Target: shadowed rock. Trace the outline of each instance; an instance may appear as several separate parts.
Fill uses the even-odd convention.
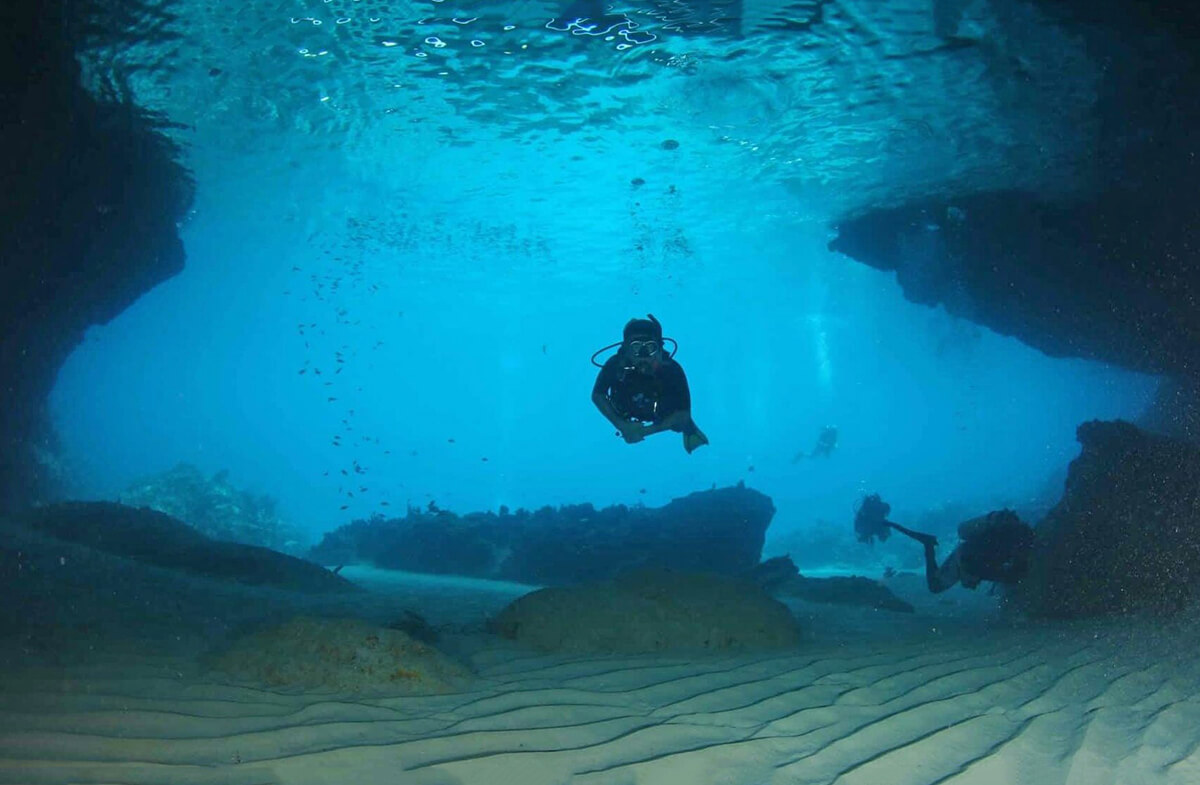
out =
[[[354,584],[314,564],[260,547],[213,540],[180,521],[157,511],[133,508],[106,502],[73,502],[38,508],[18,519],[21,524],[37,533],[143,563],[209,577],[227,579],[247,584],[318,593],[358,590]]]
[[[913,606],[897,597],[891,590],[876,581],[861,576],[835,576],[823,578],[802,577],[789,555],[766,560],[747,573],[746,577],[774,595],[789,596],[815,603],[851,605],[909,613],[915,612]]]
[[[177,228],[191,204],[193,185],[187,172],[176,162],[177,149],[116,84],[100,100],[83,88],[77,56],[87,42],[97,46],[128,45],[126,24],[132,27],[142,16],[170,17],[163,9],[135,0],[84,0],[68,3],[49,0],[0,3],[0,93],[7,119],[0,123],[0,172],[4,185],[0,192],[0,378],[4,381],[5,405],[0,408],[0,511],[51,498],[55,491],[54,445],[45,403],[62,363],[91,326],[111,320],[151,288],[182,270],[185,256]]]

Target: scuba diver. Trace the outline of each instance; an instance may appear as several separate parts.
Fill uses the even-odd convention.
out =
[[[831,425],[823,428],[820,432],[816,443],[812,451],[807,455],[802,451],[796,454],[792,460],[792,463],[797,463],[806,457],[810,457],[814,458],[819,457],[830,457],[837,444],[838,438],[838,430],[836,426]]]
[[[641,441],[647,436],[669,430],[681,433],[685,449],[689,454],[709,441],[692,420],[690,393],[683,369],[673,358],[679,345],[671,338],[664,339],[676,345],[671,354],[665,351],[661,325],[652,314],[646,319],[631,319],[624,327],[623,340],[600,349],[592,357],[593,364],[601,368],[593,387],[592,400],[597,408],[617,429],[617,434],[630,444]],[[599,353],[618,346],[617,352],[601,365],[595,360]]]
[[[864,498],[856,511],[854,525],[857,537],[860,542],[872,544],[875,538],[885,542],[889,537],[891,530],[896,524],[886,520],[891,510],[890,505],[882,500],[879,494],[871,494]]]
[[[936,559],[937,537],[914,531],[887,520],[891,507],[876,494],[866,497],[856,514],[855,527],[860,541],[871,543],[875,537],[885,541],[891,528],[921,543],[924,548],[927,586],[932,593],[940,593],[960,582],[964,588],[974,589],[983,581],[1011,585],[1020,581],[1028,572],[1035,537],[1033,529],[1010,510],[994,511],[961,523],[958,530],[960,543],[939,567]]]

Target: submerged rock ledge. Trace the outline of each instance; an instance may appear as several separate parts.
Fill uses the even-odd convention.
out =
[[[613,506],[598,510],[589,504],[525,511],[460,515],[444,511],[410,510],[404,518],[357,521],[326,534],[309,556],[322,564],[365,563],[384,568],[497,579],[541,585],[566,584],[611,578],[630,569],[649,567],[730,575],[743,574],[759,563],[766,531],[776,511],[770,497],[742,485],[693,493],[658,508]]]

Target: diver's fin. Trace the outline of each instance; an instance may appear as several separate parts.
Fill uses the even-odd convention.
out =
[[[709,443],[707,437],[697,429],[683,434],[683,445],[686,451],[690,454],[698,447]]]

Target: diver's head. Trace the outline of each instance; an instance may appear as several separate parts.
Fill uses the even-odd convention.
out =
[[[624,327],[621,350],[626,360],[639,370],[645,372],[655,370],[663,359],[662,325],[651,315],[646,319],[631,319]]]

